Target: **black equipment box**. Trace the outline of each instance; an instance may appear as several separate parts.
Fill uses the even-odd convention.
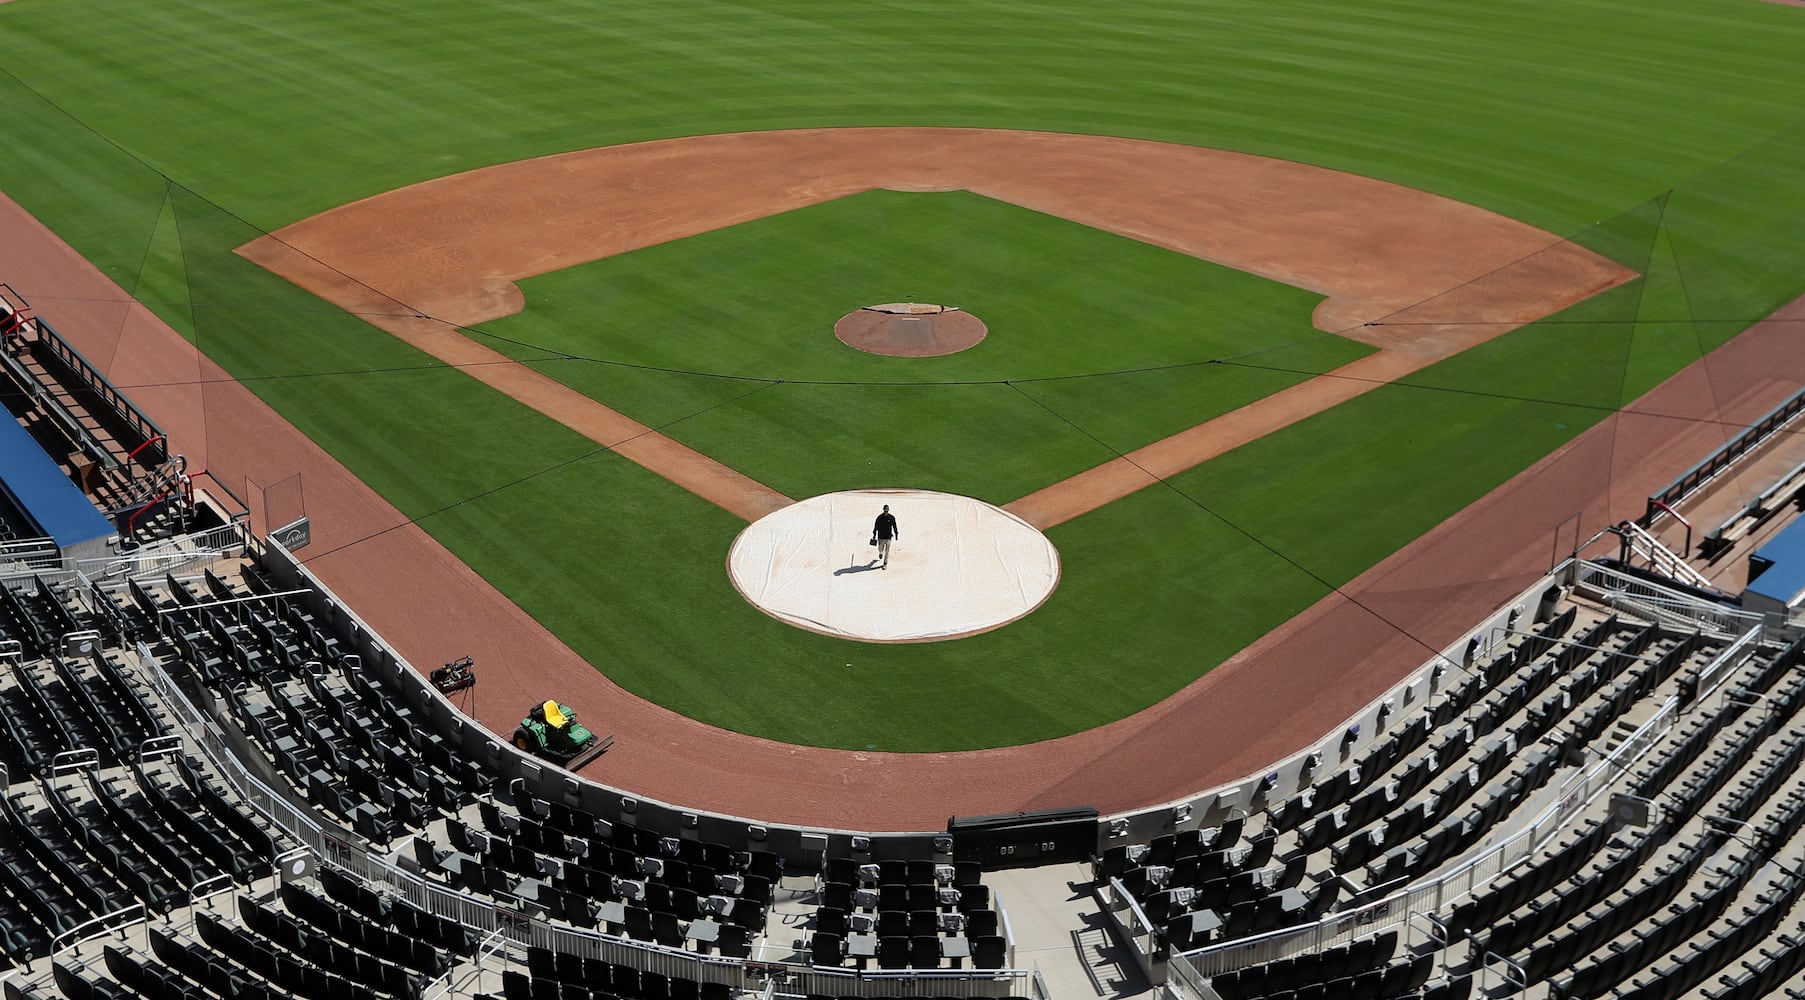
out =
[[[953,838],[955,859],[962,861],[976,861],[991,869],[1085,860],[1095,855],[1098,835],[1099,817],[1097,808],[1085,806],[984,816],[948,818],[947,831]]]

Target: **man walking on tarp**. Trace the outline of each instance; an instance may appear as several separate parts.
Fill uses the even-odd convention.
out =
[[[888,557],[892,541],[900,537],[896,519],[891,513],[888,505],[883,505],[883,512],[877,516],[873,529],[872,540],[877,547],[880,568],[887,568]]]

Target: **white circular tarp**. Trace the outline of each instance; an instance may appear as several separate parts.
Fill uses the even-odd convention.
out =
[[[728,555],[728,568],[733,584],[749,602],[771,616],[807,630],[863,641],[908,642],[956,638],[994,629],[1026,615],[1047,599],[1059,580],[1058,552],[1040,531],[1013,514],[974,498],[928,491],[875,489],[832,493],[804,500],[760,519],[739,534]],[[869,544],[875,520],[886,503],[897,520],[899,539],[893,544],[887,568],[879,568],[876,547]]]

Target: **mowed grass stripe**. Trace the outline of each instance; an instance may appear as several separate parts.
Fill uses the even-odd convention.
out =
[[[17,37],[8,66],[171,174],[266,226],[401,183],[501,159],[670,134],[784,126],[926,122],[1135,134],[1296,157],[1429,188],[1559,229],[1658,192],[1676,176],[1724,157],[1789,121],[1805,76],[1793,57],[1805,35],[1796,18],[1722,2],[1704,11],[1679,3],[1380,4],[1250,3],[1096,9],[1079,4],[857,8],[821,3],[785,3],[755,11],[736,4],[618,4],[599,17],[591,4],[375,4],[321,13],[314,4],[210,1],[107,10],[68,4],[24,5],[0,18],[0,32]],[[267,184],[270,175],[306,178],[306,184]]]

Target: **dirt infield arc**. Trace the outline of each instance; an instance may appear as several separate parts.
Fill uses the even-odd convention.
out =
[[[1322,293],[1315,324],[1380,348],[1367,357],[1017,500],[1006,508],[1045,529],[1632,278],[1630,271],[1551,234],[1482,209],[1400,185],[1297,163],[1191,146],[1098,136],[943,128],[858,128],[713,135],[596,149],[493,166],[398,189],[313,216],[240,248],[238,252],[446,362],[751,522],[793,501],[788,497],[470,339],[457,330],[521,310],[519,279],[870,190],[965,190]]]

